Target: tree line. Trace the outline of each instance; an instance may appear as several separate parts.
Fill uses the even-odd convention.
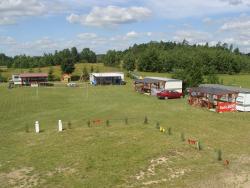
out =
[[[92,63],[103,62],[105,66],[122,67],[128,71],[132,71],[136,70],[144,72],[149,72],[172,73],[173,77],[176,78],[182,79],[187,86],[195,86],[203,82],[214,83],[220,82],[216,74],[235,74],[243,72],[250,72],[250,54],[244,54],[240,53],[239,49],[234,47],[226,43],[219,43],[216,45],[211,47],[207,44],[203,45],[190,44],[185,40],[179,43],[175,42],[151,42],[138,45],[136,44],[123,51],[109,50],[105,55],[96,55],[96,53],[88,48],[84,48],[80,53],[75,46],[70,49],[66,49],[52,53],[45,54],[42,56],[31,56],[21,55],[10,57],[0,53],[0,66],[6,66],[9,68],[32,68],[49,66],[60,65],[63,73],[72,73],[75,69],[74,64],[87,62]]]
[[[174,78],[182,79],[187,86],[196,86],[205,81],[211,83],[216,83],[220,82],[216,74],[235,74],[243,72],[250,72],[250,59],[249,54],[244,54],[240,53],[239,49],[234,47],[226,43],[219,43],[215,46],[210,47],[208,44],[204,45],[190,45],[185,39],[182,43],[170,42],[150,42],[145,44],[135,45],[123,51],[117,51],[111,50],[107,52],[104,58],[104,64],[108,66],[121,66],[128,71],[132,71],[136,70],[146,72],[160,72],[172,73]]]
[[[25,69],[33,68],[51,66],[66,64],[70,63],[69,62],[74,64],[79,63],[97,63],[98,59],[98,57],[95,52],[89,49],[90,48],[85,48],[80,52],[78,52],[76,47],[72,47],[71,49],[65,49],[61,51],[56,51],[53,53],[46,53],[42,56],[36,56],[18,55],[13,57],[9,57],[2,53],[0,53],[0,66],[6,66],[9,68],[27,68]]]

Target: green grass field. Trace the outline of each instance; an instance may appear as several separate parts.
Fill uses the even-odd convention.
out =
[[[104,86],[92,87],[86,83],[77,88],[58,87],[46,88],[16,88],[9,91],[5,85],[0,86],[0,174],[1,187],[94,187],[225,187],[250,187],[250,149],[249,145],[250,137],[250,113],[232,113],[218,114],[202,109],[189,106],[185,99],[177,100],[159,100],[153,97],[142,95],[133,91],[132,81],[128,80],[127,86]],[[200,152],[193,146],[181,141],[180,133],[185,133],[186,139],[190,138],[200,140],[203,148]],[[242,80],[248,76],[224,76],[224,82],[234,82],[250,87],[249,83]],[[172,135],[163,134],[155,128],[157,120],[164,129],[172,127]],[[222,161],[216,161],[216,149],[221,149],[223,160],[230,160],[230,165],[225,167]],[[37,119],[40,123],[42,131],[39,135],[34,133],[34,124]],[[62,133],[57,133],[57,123],[60,118],[63,122],[65,129]],[[86,121],[101,120],[101,124],[92,124],[89,128]],[[71,130],[66,126],[69,121],[73,124]],[[145,115],[149,120],[148,124],[143,123]],[[125,123],[125,117],[129,117],[127,126]],[[110,126],[106,126],[106,120],[110,121]],[[27,125],[30,132],[26,132]]]

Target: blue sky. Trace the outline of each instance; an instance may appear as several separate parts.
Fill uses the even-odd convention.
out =
[[[152,41],[181,41],[185,39],[192,43],[203,44],[207,42],[211,45],[215,45],[219,41],[232,44],[243,52],[250,52],[250,0],[212,0],[208,1],[196,0],[110,0],[103,1],[95,0],[0,0],[0,53],[2,52],[12,56],[19,54],[38,55],[76,46],[80,52],[81,48],[89,47],[98,53],[103,53],[110,49],[122,50],[132,45]]]

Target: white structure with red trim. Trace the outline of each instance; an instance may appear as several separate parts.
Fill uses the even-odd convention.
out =
[[[150,80],[154,80],[164,83],[163,87],[162,88],[162,89],[171,91],[175,91],[181,93],[182,93],[182,80],[174,79],[170,78],[156,77],[146,77],[143,79],[148,80],[146,79]]]

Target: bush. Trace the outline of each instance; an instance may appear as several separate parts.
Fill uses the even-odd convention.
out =
[[[144,119],[144,124],[148,124],[148,119],[146,115]]]
[[[68,129],[72,129],[72,124],[70,120],[67,125],[68,125]]]
[[[27,133],[31,132],[29,130],[29,126],[28,123],[25,127],[25,132]]]
[[[50,87],[54,86],[54,83],[46,82],[41,82],[43,83],[39,83],[39,86],[43,87],[42,86],[46,87]]]
[[[80,80],[80,76],[78,75],[72,75],[71,77],[71,81],[79,81]]]
[[[0,82],[7,82],[8,80],[8,79],[0,74]]]
[[[158,122],[156,122],[156,129],[160,129],[160,123]]]
[[[172,135],[172,128],[170,128],[172,127],[168,128],[168,135]]]
[[[109,126],[110,124],[109,120],[106,120],[106,126]]]
[[[184,142],[185,141],[185,137],[184,133],[181,133],[180,138],[181,136],[181,141]]]
[[[126,116],[125,120],[125,124],[128,125],[128,118]]]
[[[54,79],[54,81],[61,81],[61,78],[59,76],[55,76]]]
[[[216,151],[217,156],[217,160],[220,161],[222,160],[222,151],[220,149]]]
[[[87,126],[90,127],[91,127],[91,123],[89,119],[87,122]]]

